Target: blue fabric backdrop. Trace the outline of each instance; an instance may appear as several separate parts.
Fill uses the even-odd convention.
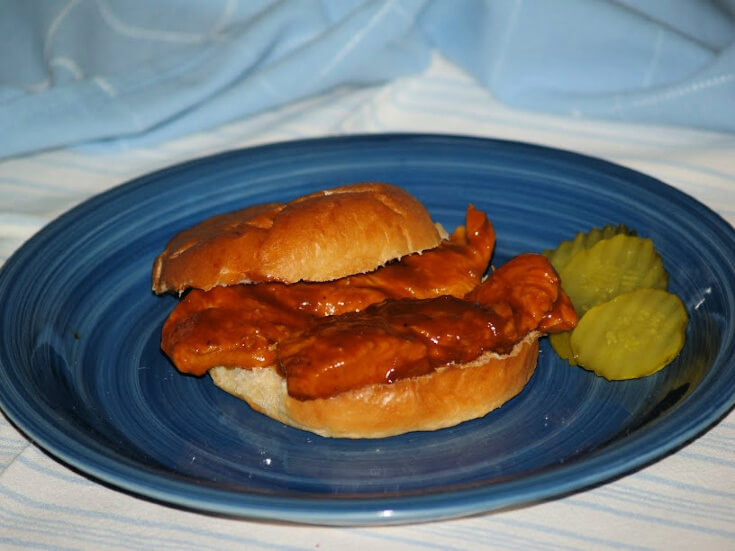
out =
[[[0,0],[0,158],[54,147],[94,142],[97,147],[118,147],[151,143],[256,113],[342,85],[358,86],[379,83],[423,70],[436,50],[462,67],[501,100],[516,107],[576,116],[661,123],[735,132],[735,0],[240,0]]]

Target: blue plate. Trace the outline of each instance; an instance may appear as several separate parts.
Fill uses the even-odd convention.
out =
[[[667,455],[700,434],[732,408],[735,401],[735,233],[733,228],[697,201],[650,177],[600,160],[552,149],[500,141],[431,135],[379,135],[300,141],[235,151],[179,165],[132,181],[87,201],[48,225],[7,261],[0,274],[1,329],[0,398],[5,413],[31,439],[65,463],[125,491],[195,510],[258,518],[341,525],[392,523],[456,517],[558,496],[609,480]],[[326,439],[282,425],[254,412],[244,403],[215,388],[209,379],[180,376],[158,349],[161,326],[177,299],[153,296],[149,286],[152,261],[173,234],[209,216],[255,203],[288,199],[314,190],[362,180],[384,180],[403,186],[424,201],[435,218],[449,229],[461,223],[468,202],[488,212],[498,234],[495,265],[523,251],[541,251],[581,230],[610,222],[624,223],[653,238],[671,276],[671,289],[683,299],[691,316],[686,345],[676,361],[660,373],[644,379],[612,383],[558,360],[544,338],[537,371],[521,395],[486,417],[448,429],[375,440]]]

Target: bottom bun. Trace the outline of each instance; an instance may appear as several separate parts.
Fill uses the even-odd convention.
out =
[[[427,375],[399,380],[391,384],[376,384],[349,391],[331,397],[301,401],[287,395],[286,380],[278,374],[275,368],[257,368],[251,369],[216,367],[209,371],[214,383],[222,389],[248,402],[253,409],[288,425],[327,437],[356,438],[379,438],[415,431],[431,431],[456,425],[464,421],[484,416],[520,393],[534,372],[537,362],[539,332],[534,332],[515,345],[510,354],[501,356],[495,353],[487,353],[470,363],[443,367]]]

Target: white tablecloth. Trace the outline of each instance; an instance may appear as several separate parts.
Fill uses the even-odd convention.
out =
[[[545,502],[458,520],[401,526],[354,528],[325,528],[227,518],[188,512],[135,497],[95,481],[63,465],[34,444],[0,415],[0,548],[105,549],[428,549],[610,549],[735,549],[735,413],[731,413],[710,430],[675,453],[643,469],[599,487]],[[712,208],[731,224],[735,223],[735,135],[668,127],[561,117],[511,109],[496,101],[489,93],[457,68],[436,55],[427,71],[377,87],[354,89],[347,87],[273,111],[153,147],[112,153],[81,149],[63,149],[0,161],[0,261],[5,261],[21,244],[46,223],[84,199],[154,169],[223,150],[296,138],[393,131],[442,132],[526,141],[594,155],[652,175],[680,189]]]

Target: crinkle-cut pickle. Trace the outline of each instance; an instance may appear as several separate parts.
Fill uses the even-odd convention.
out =
[[[600,228],[594,228],[587,232],[578,232],[572,240],[562,241],[556,248],[543,251],[543,255],[547,257],[558,272],[578,253],[595,245],[602,240],[621,234],[635,236],[637,232],[622,224],[615,225],[608,224]],[[572,365],[576,364],[572,354],[570,343],[571,332],[570,331],[550,335],[550,342],[553,348],[560,357],[567,360]]]
[[[642,377],[655,373],[673,360],[683,347],[688,317],[682,301],[674,294],[659,289],[643,288],[622,294],[587,311],[571,334],[570,345],[576,362],[584,368],[610,380],[621,380]]]
[[[608,239],[619,234],[632,235],[636,235],[635,231],[630,229],[622,224],[614,225],[608,224],[601,228],[594,228],[587,232],[578,232],[572,240],[562,241],[556,248],[543,251],[542,255],[546,256],[556,270],[559,271],[579,252],[593,246],[603,239]]]
[[[655,250],[651,240],[624,234],[619,234],[610,238],[602,240],[591,247],[578,252],[559,272],[564,290],[569,296],[579,316],[594,306],[607,301],[620,294],[639,288],[667,289],[668,277],[661,258]]]

